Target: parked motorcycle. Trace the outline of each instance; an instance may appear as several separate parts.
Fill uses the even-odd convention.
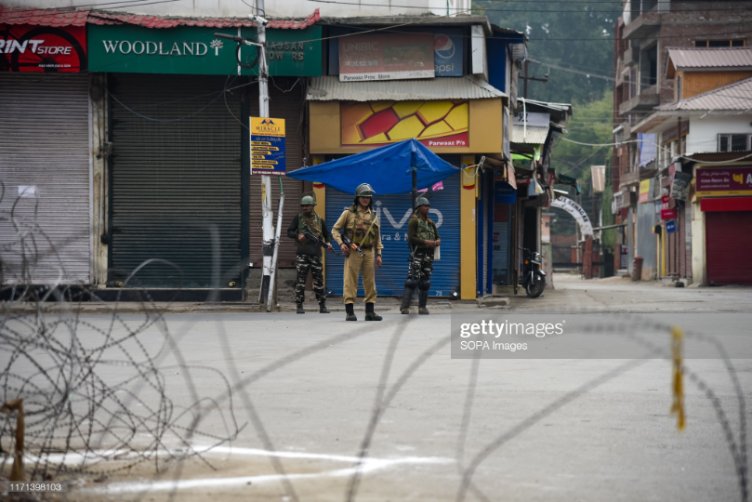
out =
[[[543,293],[546,283],[546,275],[543,269],[543,262],[541,253],[537,251],[532,251],[523,247],[523,270],[521,283],[525,289],[527,296],[531,298],[537,298]]]

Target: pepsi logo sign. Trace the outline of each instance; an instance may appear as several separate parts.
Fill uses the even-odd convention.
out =
[[[453,40],[448,35],[442,34],[436,34],[434,40],[434,50],[435,54],[438,58],[445,59],[451,59],[455,54],[455,46]]]

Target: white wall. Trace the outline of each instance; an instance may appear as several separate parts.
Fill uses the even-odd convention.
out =
[[[691,155],[697,153],[717,152],[717,135],[720,133],[737,133],[752,134],[752,112],[742,115],[707,116],[706,118],[694,117],[690,118],[689,131],[687,138],[686,155]]]
[[[472,0],[331,0],[324,2],[307,0],[264,0],[266,16],[272,18],[305,18],[318,8],[322,17],[338,17],[404,15],[419,15],[431,12],[438,15],[453,15],[459,11],[468,13]],[[27,8],[33,7],[44,8],[80,6],[84,3],[92,8],[106,10],[141,14],[209,17],[244,17],[251,13],[250,5],[256,5],[255,0],[168,0],[159,2],[155,0],[131,1],[130,3],[117,4],[110,0],[93,0],[85,2],[78,0],[3,0],[4,5]]]

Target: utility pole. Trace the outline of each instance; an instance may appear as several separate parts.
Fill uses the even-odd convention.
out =
[[[524,73],[520,77],[524,80],[523,89],[523,97],[528,99],[528,81],[548,82],[548,74],[543,77],[533,77],[529,76],[529,60],[526,59],[524,62]]]
[[[273,258],[275,245],[274,238],[271,179],[269,175],[263,174],[261,184],[262,220],[263,225],[262,230],[263,265],[259,301],[260,305],[266,303],[271,296],[270,286],[273,273]],[[262,17],[265,13],[264,0],[256,0],[256,11],[258,15],[254,17],[257,25],[257,39],[259,54],[259,117],[264,118],[269,118],[268,72],[265,47],[266,43],[266,20]]]
[[[284,195],[280,196],[279,220],[277,226],[276,239],[273,223],[271,177],[267,174],[263,174],[261,181],[262,222],[262,242],[263,264],[262,279],[259,294],[259,304],[267,304],[267,312],[271,309],[272,302],[277,252],[280,230]],[[218,33],[214,33],[217,37],[233,40],[241,44],[256,46],[258,51],[259,113],[259,118],[269,118],[268,68],[265,48],[266,44],[266,26],[269,22],[261,15],[250,15],[256,24],[257,34],[257,41],[253,42],[240,36]],[[264,0],[256,0],[256,12],[264,15]]]

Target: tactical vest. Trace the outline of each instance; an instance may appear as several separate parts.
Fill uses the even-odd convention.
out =
[[[419,217],[415,216],[417,220],[417,224],[416,237],[423,241],[432,241],[437,239],[437,233],[435,227],[433,223],[427,220],[425,220]]]
[[[321,238],[323,235],[321,220],[317,213],[313,212],[310,216],[306,216],[305,213],[300,213],[298,219],[298,234],[303,233],[306,229],[310,232],[315,236]]]
[[[351,224],[348,225],[353,242],[365,248],[371,247],[376,243],[379,230],[379,225],[376,219],[376,214],[372,210],[367,212],[359,210],[351,210]]]

